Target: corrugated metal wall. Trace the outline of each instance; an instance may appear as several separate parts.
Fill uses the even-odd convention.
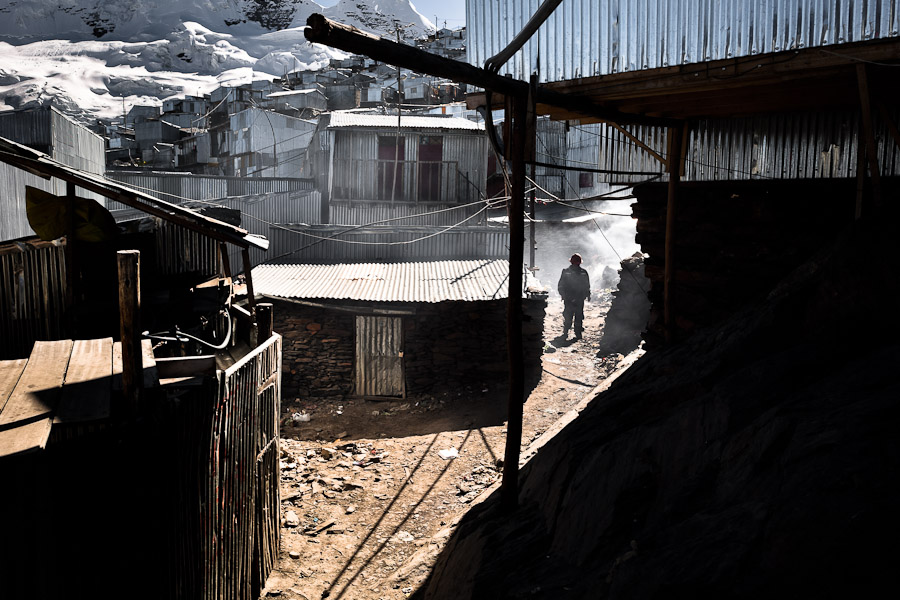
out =
[[[358,225],[376,223],[401,226],[406,225],[433,226],[443,226],[456,224],[479,212],[484,207],[480,205],[464,206],[448,204],[430,204],[426,205],[402,203],[370,203],[356,202],[352,203],[333,201],[329,205],[330,223],[344,225]],[[486,213],[466,221],[466,225],[486,225]],[[388,220],[409,216],[407,218],[383,223]]]
[[[729,58],[807,47],[854,42],[900,35],[900,0],[564,0],[550,18],[501,71],[525,81],[537,70],[540,55],[540,81],[546,82]],[[540,0],[467,0],[467,61],[479,67],[489,58],[507,46],[540,5]]]
[[[212,238],[160,219],[155,219],[159,225],[155,236],[158,270],[161,275],[170,275],[188,273],[198,273],[207,278],[213,278],[219,273],[218,250],[216,241]]]
[[[0,359],[20,358],[28,356],[35,340],[50,340],[64,337],[66,327],[64,318],[66,290],[65,245],[61,241],[51,242],[32,241],[25,243],[18,243],[0,248]]]
[[[461,175],[456,181],[456,190],[446,190],[447,200],[453,202],[455,197],[477,199],[486,188],[487,140],[483,133],[461,134],[444,131],[419,131],[404,128],[401,134],[404,139],[404,155],[401,160],[417,162],[420,138],[424,136],[442,137],[443,142],[442,161],[456,163],[456,168]],[[378,138],[382,136],[396,136],[396,130],[361,129],[334,130],[334,156],[336,160],[378,160]],[[355,197],[376,197],[377,178],[371,177],[364,172],[348,173],[335,169],[333,176],[333,188],[346,188],[360,191]],[[399,197],[414,197],[417,193],[415,180],[411,177],[403,177],[403,190],[398,190]]]
[[[732,179],[741,180],[760,178],[795,179],[856,177],[859,117],[855,112],[806,112],[802,113],[724,120],[701,120],[690,133],[685,165],[685,180],[704,181]],[[601,169],[663,172],[662,165],[620,132],[601,124],[593,134],[600,142],[599,165]],[[874,119],[878,162],[882,175],[900,175],[900,148],[894,142],[883,120],[877,114]],[[666,152],[666,132],[662,129],[647,127],[628,127],[636,136],[664,157]],[[638,176],[605,175],[605,181],[640,181]],[[895,123],[900,115],[900,109],[894,107],[892,117]],[[587,131],[587,127],[575,127],[581,130]]]
[[[63,164],[97,174],[102,174],[105,167],[105,146],[102,138],[66,117],[54,108],[12,112],[0,114],[0,136],[31,147],[45,153]],[[0,196],[2,203],[0,214],[0,240],[10,240],[34,235],[26,216],[25,188],[26,184],[58,195],[66,195],[66,183],[58,179],[46,180],[3,163],[0,167]],[[76,195],[104,202],[103,198],[80,188],[76,188]]]
[[[217,201],[230,197],[239,197],[308,190],[314,189],[312,179],[253,177],[228,177],[197,175],[190,174],[117,171],[108,171],[105,175],[109,178],[170,203],[179,204],[189,200]],[[110,202],[108,206],[119,221],[142,214],[120,203]]]
[[[502,227],[479,227],[450,229],[430,227],[415,227],[367,228],[337,235],[341,241],[320,239],[348,229],[344,227],[319,226],[288,231],[272,228],[269,235],[271,245],[266,261],[278,264],[304,263],[313,264],[352,262],[395,262],[503,258],[508,258],[508,231]],[[420,240],[410,243],[386,245],[397,242],[410,242]]]
[[[267,194],[221,199],[214,202],[216,205],[242,211],[241,226],[250,233],[269,237],[272,224],[319,224],[321,220],[321,193],[317,191],[294,191],[274,194]],[[238,247],[228,244],[229,260],[234,273],[243,271],[241,251]],[[250,251],[250,260],[254,266],[272,256],[272,249],[266,251],[253,247]],[[198,203],[190,206],[198,209],[210,205]]]
[[[253,165],[248,167],[244,176],[263,174],[268,176],[295,177],[301,173],[302,163],[306,150],[312,138],[316,123],[264,110],[252,108],[231,116],[230,130],[227,134],[229,148],[227,153],[236,157],[247,154],[253,154]]]

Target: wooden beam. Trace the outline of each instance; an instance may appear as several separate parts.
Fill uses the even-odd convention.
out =
[[[122,383],[126,406],[125,411],[133,415],[137,413],[140,399],[140,390],[143,385],[143,367],[140,329],[140,252],[136,250],[123,250],[117,252],[119,288],[120,335],[122,352]]]
[[[677,203],[677,195],[680,178],[681,152],[683,131],[679,126],[668,129],[669,140],[667,158],[667,169],[669,177],[666,217],[665,246],[665,252],[664,256],[665,266],[663,298],[664,310],[664,321],[666,342],[671,344],[675,339],[675,321],[676,317],[675,304],[674,278],[676,257],[675,252]]]
[[[522,303],[524,244],[524,226],[523,222],[526,175],[525,170],[526,160],[527,135],[534,133],[528,125],[528,94],[514,100],[512,154],[512,186],[509,213],[510,242],[509,259],[509,278],[507,306],[507,343],[509,370],[509,383],[507,431],[500,500],[504,510],[514,511],[518,504],[518,470],[523,428],[524,374],[522,319],[523,312]]]
[[[328,45],[352,53],[365,55],[376,60],[407,68],[416,72],[442,77],[487,89],[500,94],[521,98],[527,97],[529,85],[525,82],[496,74],[462,62],[438,56],[413,47],[397,43],[359,30],[353,27],[336,22],[316,13],[309,16],[304,34],[308,41]],[[675,124],[675,120],[650,117],[644,115],[624,113],[601,105],[587,97],[555,92],[542,86],[535,90],[535,101],[567,109],[579,114],[597,117],[623,124],[639,124],[659,126],[670,126]]]

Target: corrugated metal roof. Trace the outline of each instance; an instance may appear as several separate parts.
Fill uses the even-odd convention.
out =
[[[359,300],[377,302],[409,302],[474,301],[506,298],[509,265],[506,259],[400,263],[381,263],[314,265],[259,265],[252,270],[255,294],[286,298]]]
[[[540,82],[557,81],[731,58],[810,47],[849,43],[900,35],[900,0],[689,0],[564,0],[547,21],[499,72],[527,81],[532,72],[539,71]],[[467,62],[478,67],[505,47],[521,31],[538,7],[536,0],[467,0]]]
[[[466,119],[451,117],[427,116],[401,116],[400,123],[400,128],[421,129],[468,130],[475,131],[484,130],[484,124],[471,121]],[[328,128],[364,127],[397,128],[398,120],[396,115],[383,115],[361,114],[353,112],[336,111],[331,114]]]

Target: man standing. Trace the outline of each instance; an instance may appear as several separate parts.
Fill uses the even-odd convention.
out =
[[[558,290],[564,302],[564,331],[561,337],[567,337],[574,318],[574,325],[575,339],[581,339],[583,330],[583,306],[585,299],[590,299],[590,287],[589,276],[586,270],[581,267],[582,257],[577,253],[570,258],[571,265],[563,270],[558,285]]]

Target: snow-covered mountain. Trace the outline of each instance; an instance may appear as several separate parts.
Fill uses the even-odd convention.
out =
[[[308,0],[7,0],[0,4],[0,111],[52,102],[59,108],[75,116],[108,118],[122,114],[123,104],[159,104],[164,97],[207,93],[219,86],[272,78],[290,71],[323,67],[330,58],[345,56],[334,49],[308,43],[302,35],[307,16],[318,11],[332,19],[393,38],[396,25],[407,26],[403,31],[406,38],[421,37],[435,28],[408,0],[342,0],[328,9]]]

